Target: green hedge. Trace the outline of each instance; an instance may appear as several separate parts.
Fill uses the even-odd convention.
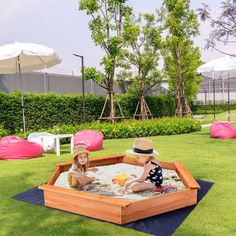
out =
[[[165,94],[158,96],[146,96],[146,101],[154,118],[161,117],[170,117],[174,115],[175,109],[175,103],[173,98],[169,95],[163,95]],[[121,107],[125,117],[129,119],[133,117],[134,112],[135,114],[136,107],[139,101],[138,97],[135,96],[130,94],[123,94],[121,95],[116,95],[116,99],[119,103]]]
[[[82,123],[82,95],[69,95],[47,94],[36,94],[24,93],[25,108],[26,126],[27,130],[36,130],[52,128],[53,126],[70,125],[77,125]],[[8,130],[12,133],[17,133],[21,131],[23,126],[22,121],[21,98],[19,91],[12,93],[0,93],[0,124],[3,124],[4,129]],[[174,101],[169,95],[162,95],[160,96],[147,96],[147,101],[152,112],[155,117],[172,116],[174,109]],[[105,100],[104,96],[85,95],[85,100],[86,122],[91,122],[97,120],[103,107]],[[138,102],[138,98],[132,95],[126,94],[122,95],[117,95],[116,99],[119,101],[123,112],[126,118],[131,118]]]
[[[213,114],[214,112],[214,107],[212,103],[212,101],[210,104],[204,105],[202,101],[198,101],[191,105],[191,109],[194,115],[195,114]],[[228,110],[228,102],[216,101],[215,108],[216,115],[217,113],[221,113]],[[235,110],[236,108],[236,103],[235,101],[231,101],[230,105],[230,109],[233,110]]]
[[[4,137],[4,136],[8,135],[8,131],[3,128],[3,125],[0,125],[0,138]]]
[[[102,132],[105,139],[131,138],[136,137],[143,137],[163,135],[173,135],[193,132],[195,131],[199,131],[201,128],[200,122],[189,118],[185,118],[167,117],[169,118],[164,118],[148,120],[144,121],[132,120],[111,124],[112,123],[91,123],[76,125],[64,125],[45,130],[44,129],[40,131],[46,131],[50,133],[60,134],[69,133],[74,134],[81,130],[97,130]],[[18,133],[17,136],[23,137],[23,133]]]

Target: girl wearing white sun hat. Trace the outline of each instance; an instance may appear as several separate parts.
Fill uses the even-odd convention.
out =
[[[153,145],[152,140],[145,138],[137,138],[134,143],[133,145],[133,149],[129,150],[127,150],[127,153],[135,155],[142,164],[143,162],[143,173],[138,177],[134,179],[127,182],[126,183],[122,191],[122,193],[126,193],[130,191],[135,192],[137,192],[147,190],[154,190],[158,187],[160,187],[163,181],[162,169],[159,162],[154,158],[159,155],[157,151],[153,149]]]

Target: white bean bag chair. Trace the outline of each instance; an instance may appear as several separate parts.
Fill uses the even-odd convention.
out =
[[[29,141],[34,142],[40,144],[43,148],[45,152],[46,151],[55,150],[55,143],[53,138],[47,137],[43,138],[43,147],[42,145],[42,138],[40,137],[54,135],[46,132],[34,132],[29,134],[28,139]]]

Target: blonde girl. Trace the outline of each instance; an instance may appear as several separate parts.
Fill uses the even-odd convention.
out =
[[[87,150],[83,149],[76,148],[74,151],[73,156],[73,163],[70,169],[69,168],[68,178],[68,182],[70,187],[75,188],[82,187],[86,185],[95,181],[95,177],[87,176],[86,173],[88,171],[96,171],[96,169],[95,167],[89,168],[89,153]]]

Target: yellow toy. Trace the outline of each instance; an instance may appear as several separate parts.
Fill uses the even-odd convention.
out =
[[[121,174],[114,176],[114,178],[112,180],[113,183],[116,183],[121,186],[124,186],[126,181],[127,181],[128,177],[128,174]]]

